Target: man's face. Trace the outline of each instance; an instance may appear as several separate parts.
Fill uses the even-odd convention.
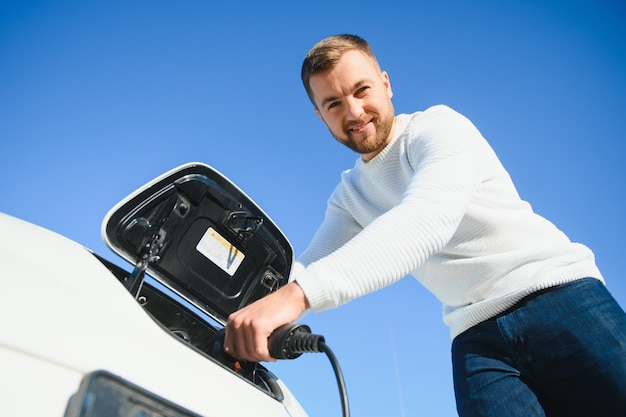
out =
[[[368,161],[377,155],[391,140],[395,124],[394,109],[391,101],[392,93],[387,72],[380,72],[372,60],[358,51],[347,51],[340,59],[337,65],[329,71],[313,75],[309,80],[316,108],[315,111],[328,128],[335,139],[361,155],[363,160]]]

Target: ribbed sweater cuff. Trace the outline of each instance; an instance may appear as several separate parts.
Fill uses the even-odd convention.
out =
[[[337,307],[337,303],[333,301],[330,292],[326,289],[324,285],[320,285],[320,280],[308,269],[296,274],[294,279],[301,288],[309,303],[311,310],[318,312]]]

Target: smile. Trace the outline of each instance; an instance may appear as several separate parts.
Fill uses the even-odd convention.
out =
[[[373,122],[374,118],[370,118],[368,121],[355,124],[351,126],[347,129],[349,132],[354,132],[358,133],[364,131],[367,127],[369,125]]]

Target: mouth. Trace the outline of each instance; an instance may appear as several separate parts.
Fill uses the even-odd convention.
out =
[[[360,121],[348,126],[347,131],[350,133],[361,133],[365,132],[369,125],[374,122],[374,117],[369,117],[369,120],[364,121]]]
[[[348,131],[352,133],[360,133],[364,131],[365,131],[365,126],[366,128],[367,124],[359,124],[359,125],[349,128]]]

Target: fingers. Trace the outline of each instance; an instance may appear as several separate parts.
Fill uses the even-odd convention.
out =
[[[274,361],[269,352],[268,339],[274,328],[272,324],[265,323],[257,317],[244,309],[237,312],[229,317],[224,344],[224,349],[226,353],[240,360],[244,360],[253,362],[268,361]]]
[[[296,319],[309,306],[299,286],[295,283],[290,283],[273,293],[231,314],[228,319],[224,343],[224,351],[237,359],[254,362],[267,361],[276,361],[269,353],[268,338],[275,329]]]

